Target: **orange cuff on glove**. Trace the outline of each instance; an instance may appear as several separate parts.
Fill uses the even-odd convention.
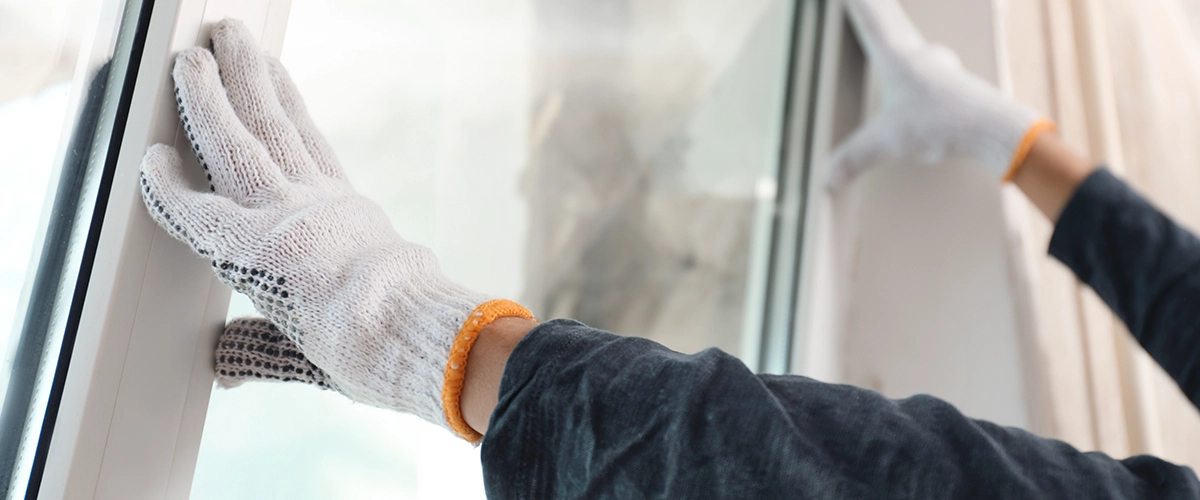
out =
[[[1057,125],[1053,122],[1047,119],[1041,119],[1034,123],[1027,132],[1020,142],[1009,167],[1002,179],[1003,183],[1011,182],[1016,176],[1025,162],[1037,138],[1046,132],[1052,132],[1057,129]]]
[[[446,365],[442,397],[443,405],[450,428],[460,437],[472,443],[477,443],[482,439],[482,435],[467,424],[461,413],[460,398],[465,377],[467,358],[482,329],[497,319],[507,317],[517,317],[533,321],[534,317],[526,308],[510,300],[498,299],[480,304],[471,312],[453,341],[450,355]]]

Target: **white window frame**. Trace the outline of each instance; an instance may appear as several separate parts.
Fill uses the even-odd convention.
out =
[[[861,124],[866,112],[866,60],[845,15],[844,0],[829,0],[824,12],[820,62],[816,83],[813,128],[803,219],[804,233],[800,241],[800,264],[798,292],[794,309],[797,318],[791,333],[793,341],[789,368],[791,373],[801,374],[821,380],[834,381],[840,378],[840,334],[845,317],[844,284],[850,274],[849,263],[839,257],[853,245],[852,204],[846,200],[834,200],[825,188],[828,177],[828,159],[836,147]]]
[[[227,312],[230,291],[213,278],[209,264],[157,227],[144,210],[138,184],[140,161],[149,144],[169,143],[184,151],[189,149],[178,120],[170,74],[175,54],[187,48],[207,44],[210,25],[227,16],[242,19],[269,53],[280,54],[291,0],[161,0],[154,3],[92,274],[38,496],[45,499],[74,498],[116,499],[188,498],[213,380],[213,352]]]
[[[189,148],[177,116],[170,76],[174,55],[188,47],[206,45],[211,24],[227,16],[243,19],[268,53],[280,54],[291,0],[157,0],[154,5],[89,288],[41,483],[39,498],[152,499],[185,499],[189,496],[213,379],[213,349],[226,317],[230,291],[212,276],[209,264],[155,225],[143,208],[138,185],[139,164],[148,145],[165,142],[185,151]],[[832,149],[860,123],[865,109],[865,65],[843,15],[843,0],[796,0],[795,8],[822,13],[797,27],[820,27],[820,58],[796,57],[793,71],[818,71],[814,78],[792,81],[792,93],[806,97],[791,100],[788,151],[780,166],[806,179],[777,187],[792,205],[785,214],[786,238],[775,242],[775,252],[802,252],[786,271],[791,278],[778,286],[786,315],[763,319],[764,345],[780,345],[769,337],[782,331],[791,352],[781,370],[836,380],[838,334],[842,308],[838,287],[847,272],[837,258],[851,243],[837,209],[825,190],[826,162]],[[999,66],[994,33],[966,33],[954,46],[985,44],[994,58],[981,64]],[[904,2],[915,19],[935,13],[939,4],[964,0],[912,0]],[[992,10],[996,0],[968,0]]]

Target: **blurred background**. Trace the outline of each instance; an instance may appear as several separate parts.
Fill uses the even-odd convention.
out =
[[[786,0],[451,0],[293,0],[282,57],[357,189],[384,206],[401,235],[434,248],[449,276],[478,289],[519,299],[542,318],[570,317],[623,334],[647,336],[687,353],[713,346],[747,358],[757,348],[758,270],[766,257],[782,133],[794,3]],[[1200,44],[1200,0],[1101,1],[997,0],[1004,8],[1002,34],[1011,92],[1059,120],[1068,139],[1095,157],[1112,159],[1114,168],[1189,227],[1200,229]],[[354,404],[334,393],[277,384],[251,384],[213,392],[192,494],[196,499],[483,498],[477,450],[419,419]],[[1043,256],[1050,229],[1040,218],[1007,214],[1031,246],[1026,284],[1038,303],[1027,355],[1046,391],[1025,406],[1038,415],[1021,421],[1039,433],[1119,456],[1147,452],[1199,466],[1200,416],[1126,339],[1119,324],[1061,268]],[[99,0],[0,0],[0,322],[20,332],[21,303],[36,253],[67,136],[76,114],[69,94],[91,76],[80,55],[103,3]],[[913,371],[926,360],[899,355],[880,337],[849,338],[843,379],[901,398],[912,392],[877,374]],[[248,300],[235,295],[229,317],[254,314]],[[9,366],[0,367],[0,387],[7,387]],[[14,336],[2,340],[10,364]]]

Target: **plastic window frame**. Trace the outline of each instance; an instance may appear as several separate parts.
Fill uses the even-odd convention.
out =
[[[92,269],[103,216],[124,124],[124,114],[133,88],[142,37],[148,11],[139,0],[105,0],[99,7],[93,28],[86,37],[92,39],[81,47],[75,75],[86,79],[75,83],[68,107],[76,114],[68,133],[64,134],[55,163],[62,166],[53,174],[37,235],[43,246],[29,260],[30,273],[21,300],[10,345],[12,369],[0,422],[3,434],[0,438],[0,462],[9,469],[0,480],[0,492],[11,498],[25,496],[30,488],[36,489],[58,409],[56,394],[61,393]]]
[[[138,173],[141,159],[149,144],[165,143],[189,150],[177,117],[170,72],[175,54],[189,47],[206,44],[212,23],[228,16],[244,20],[268,52],[279,55],[291,0],[154,0],[146,37],[96,253],[95,262],[75,341],[39,488],[27,492],[26,498],[88,498],[103,499],[160,498],[183,499],[188,498],[213,379],[213,345],[223,326],[231,292],[214,279],[207,263],[157,227],[146,213],[139,195]]]
[[[828,381],[838,381],[841,372],[839,344],[846,313],[844,296],[850,271],[846,250],[854,245],[853,220],[853,200],[835,199],[825,188],[828,177],[828,160],[833,152],[865,119],[867,113],[868,73],[866,58],[845,13],[845,0],[827,0],[822,16],[821,41],[818,66],[814,78],[813,103],[809,107],[811,133],[804,151],[808,179],[804,186],[804,209],[800,216],[803,231],[798,242],[798,266],[791,320],[788,325],[790,355],[787,361],[788,372]]]

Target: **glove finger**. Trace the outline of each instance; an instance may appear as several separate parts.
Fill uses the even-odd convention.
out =
[[[152,218],[173,237],[190,245],[198,254],[212,259],[219,243],[212,236],[218,231],[231,231],[235,228],[244,226],[243,209],[229,199],[210,193],[196,191],[189,187],[183,175],[181,159],[174,148],[160,143],[150,147],[143,159],[140,171],[143,200]]]
[[[916,27],[896,0],[847,0],[847,7],[850,19],[869,58],[876,61],[885,60],[919,47],[925,44],[924,37]]]
[[[218,73],[218,66],[211,53],[202,48],[192,48],[181,53],[177,58],[173,72],[180,115],[189,139],[211,183],[210,190],[248,206],[255,206],[262,198],[282,188],[286,181],[263,144],[246,129],[232,108]]]
[[[338,179],[345,179],[344,173],[334,154],[332,149],[315,125],[310,116],[299,92],[287,71],[278,59],[267,56],[272,81],[279,100],[285,112],[298,131],[301,138],[310,155],[316,162],[318,168],[324,175]]]
[[[272,323],[264,318],[241,318],[232,321],[228,324],[219,339],[215,354],[217,383],[223,388],[232,388],[250,380],[267,380],[305,383],[328,389],[332,388],[325,373],[305,357],[297,345]]]
[[[831,155],[829,175],[827,181],[827,189],[834,193],[842,191],[859,175],[869,169],[887,160],[901,155],[904,139],[898,136],[903,127],[881,117],[876,117],[856,131]]]
[[[317,174],[315,162],[309,155],[296,128],[286,114],[276,95],[269,71],[266,55],[260,51],[248,29],[239,20],[225,19],[218,23],[212,31],[213,53],[220,71],[220,76],[233,109],[243,125],[267,149],[271,158],[291,181],[308,178]]]

